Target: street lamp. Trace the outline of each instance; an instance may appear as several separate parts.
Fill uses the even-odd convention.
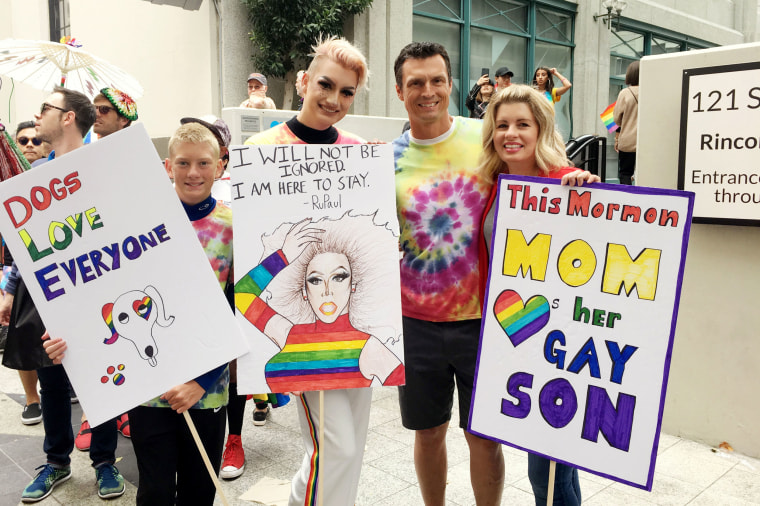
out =
[[[623,0],[604,0],[602,3],[602,7],[606,9],[607,13],[605,14],[595,14],[593,17],[595,21],[600,18],[604,21],[608,29],[611,30],[612,22],[613,19],[619,19],[623,10],[627,7],[627,1]]]

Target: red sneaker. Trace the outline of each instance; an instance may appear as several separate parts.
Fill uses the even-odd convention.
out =
[[[92,437],[90,424],[86,419],[82,424],[78,433],[75,439],[75,445],[77,449],[81,451],[85,451],[89,450],[91,443],[91,437]]]
[[[225,450],[223,454],[223,460],[220,475],[222,479],[232,479],[238,477],[244,472],[245,466],[245,456],[240,435],[229,435],[227,441]]]
[[[131,438],[131,432],[129,422],[128,415],[129,414],[125,413],[116,418],[117,429],[124,437]]]

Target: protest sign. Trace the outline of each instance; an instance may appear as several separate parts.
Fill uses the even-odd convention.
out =
[[[390,145],[347,144],[343,145],[286,145],[232,146],[230,156],[235,252],[235,295],[238,321],[246,336],[252,352],[238,359],[238,391],[250,393],[302,391],[403,384],[403,353],[400,294],[398,240],[392,149]]]
[[[143,126],[137,124],[2,183],[3,206],[0,212],[0,228],[50,336],[64,338],[68,345],[64,366],[92,426],[97,425],[206,372],[248,351],[217,278]]]
[[[651,489],[693,202],[692,193],[639,187],[597,184],[590,187],[568,187],[548,179],[501,176],[493,237],[493,247],[469,429],[474,433],[647,490]]]

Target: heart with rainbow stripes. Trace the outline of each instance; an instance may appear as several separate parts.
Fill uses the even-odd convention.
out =
[[[497,297],[493,307],[494,315],[509,339],[515,347],[523,342],[541,330],[548,322],[550,315],[550,308],[547,299],[541,295],[534,295],[525,304],[517,292],[510,290],[504,290]]]

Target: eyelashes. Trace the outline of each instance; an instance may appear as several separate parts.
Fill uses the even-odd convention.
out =
[[[318,84],[322,89],[327,91],[332,90],[333,86],[331,82],[324,80],[318,80]],[[353,97],[355,95],[355,91],[351,89],[344,89],[340,91],[344,97],[349,98]]]

